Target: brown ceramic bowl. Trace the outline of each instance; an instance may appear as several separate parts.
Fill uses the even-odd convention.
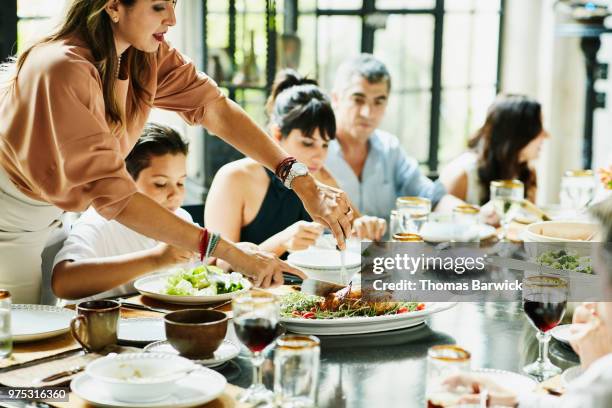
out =
[[[173,312],[166,314],[164,318],[165,324],[165,331],[168,342],[183,356],[189,358],[200,359],[212,357],[214,352],[221,344],[227,332],[228,317],[225,313],[213,310],[193,309],[186,309]]]

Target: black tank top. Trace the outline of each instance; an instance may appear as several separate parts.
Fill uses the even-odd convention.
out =
[[[240,239],[241,242],[248,242],[259,244],[296,222],[302,220],[313,221],[304,208],[302,203],[298,196],[291,190],[285,187],[279,179],[269,170],[265,169],[266,173],[270,179],[270,183],[264,199],[258,212],[254,219],[247,225],[241,228]]]

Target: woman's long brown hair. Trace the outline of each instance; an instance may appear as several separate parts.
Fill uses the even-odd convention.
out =
[[[489,109],[485,123],[468,142],[468,146],[478,154],[478,173],[482,191],[481,204],[486,203],[490,198],[489,187],[491,180],[518,179],[524,182],[526,197],[534,196],[536,186],[536,173],[526,162],[521,163],[519,159],[520,151],[542,132],[541,106],[537,101],[521,95],[503,95],[498,97]]]
[[[15,80],[31,51],[38,45],[61,40],[69,36],[75,35],[85,42],[92,54],[101,79],[107,122],[113,126],[124,126],[126,122],[114,94],[115,84],[118,75],[119,64],[110,16],[104,10],[109,0],[73,0],[68,9],[65,18],[56,32],[38,41],[26,50],[16,59]],[[139,100],[149,103],[151,96],[144,87],[150,71],[148,68],[153,64],[154,54],[148,53],[129,47],[121,57],[121,72],[129,73],[132,99],[125,110],[139,106]],[[131,7],[137,0],[119,0],[124,6]]]

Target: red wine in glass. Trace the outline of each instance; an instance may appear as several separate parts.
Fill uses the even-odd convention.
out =
[[[258,317],[254,318],[237,319],[234,323],[237,336],[241,342],[253,352],[260,352],[271,343],[274,341],[278,333],[278,323],[265,318]]]
[[[539,330],[543,332],[547,332],[558,325],[563,317],[566,309],[566,300],[555,301],[555,299],[546,300],[539,296],[525,298],[523,302],[523,307],[526,314],[534,326]]]

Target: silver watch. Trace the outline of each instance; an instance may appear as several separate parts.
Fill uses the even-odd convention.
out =
[[[295,162],[291,167],[287,177],[284,182],[284,184],[287,188],[291,189],[292,182],[296,177],[308,175],[309,172],[307,166],[299,162]]]

